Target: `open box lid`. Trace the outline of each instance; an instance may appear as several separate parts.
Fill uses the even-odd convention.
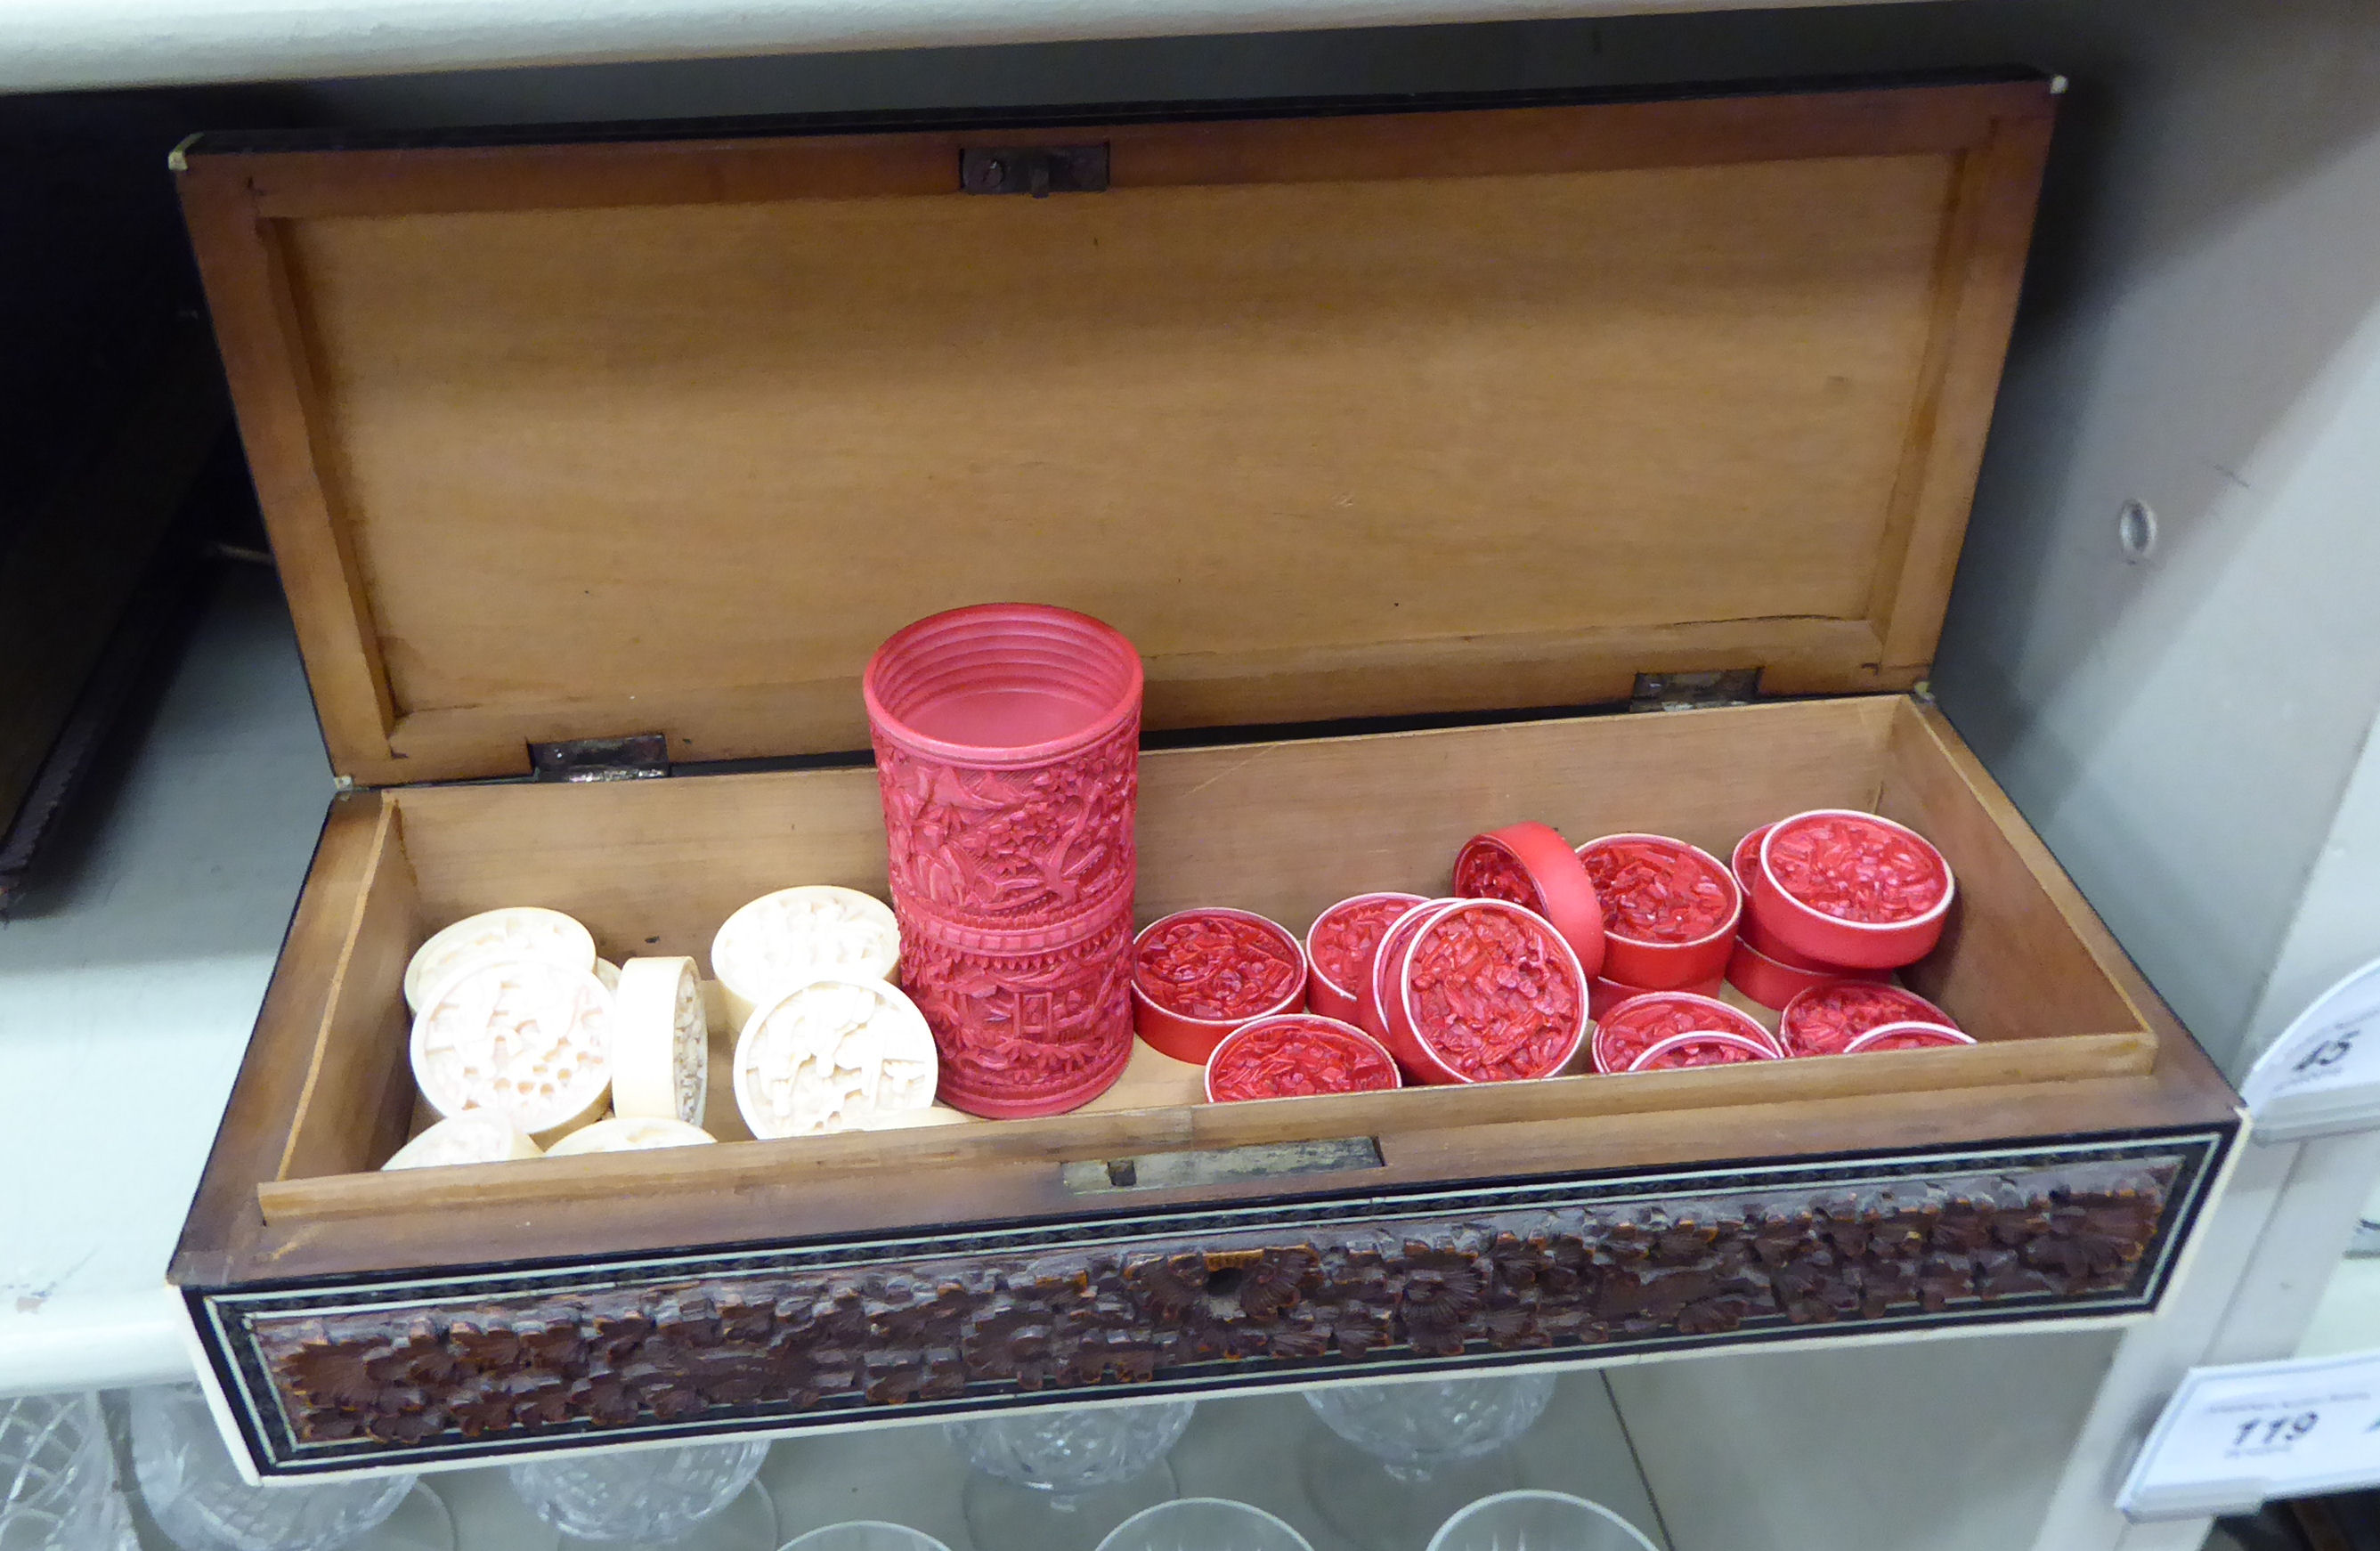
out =
[[[532,744],[662,733],[675,762],[858,749],[867,740],[857,674],[879,641],[921,614],[987,599],[1049,600],[1112,621],[1146,655],[1152,727],[1587,704],[1627,697],[1638,673],[1755,667],[1771,693],[1901,688],[1923,677],[1941,625],[2013,310],[2051,118],[2051,85],[2030,79],[1604,102],[1305,103],[1003,118],[987,126],[806,124],[678,137],[298,149],[204,137],[177,156],[186,210],[334,769],[366,785],[526,772]]]

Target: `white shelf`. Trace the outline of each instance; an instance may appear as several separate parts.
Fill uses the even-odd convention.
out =
[[[2380,1349],[2380,1257],[2342,1257],[2330,1278],[2295,1354],[2301,1358],[2341,1356]]]
[[[0,1134],[0,1394],[152,1381],[188,1374],[176,1301],[164,1284],[164,1269],[218,1122],[323,816],[332,784],[285,613],[267,576],[239,572],[212,602],[117,787],[91,794],[99,821],[60,876],[0,928],[0,1083],[9,1124]]]
[[[1825,0],[12,0],[0,6],[0,91],[203,82],[279,80],[483,67],[1280,30],[1809,6]]]

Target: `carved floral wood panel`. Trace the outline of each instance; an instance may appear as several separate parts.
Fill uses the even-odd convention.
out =
[[[1526,1204],[1451,1213],[1365,1211],[1224,1231],[1124,1232],[1093,1223],[948,1241],[948,1253],[885,1257],[885,1246],[788,1253],[707,1274],[589,1268],[574,1286],[410,1296],[366,1308],[364,1289],[326,1309],[271,1305],[322,1297],[253,1295],[222,1328],[247,1354],[270,1462],[366,1463],[582,1436],[592,1442],[692,1424],[841,1422],[892,1406],[989,1403],[1159,1380],[1200,1383],[1373,1369],[1494,1353],[1547,1353],[1637,1346],[2074,1304],[2140,1306],[2157,1291],[2159,1230],[2207,1166],[2203,1145],[2009,1172],[1937,1174],[1650,1199],[1553,1199],[1539,1186]]]

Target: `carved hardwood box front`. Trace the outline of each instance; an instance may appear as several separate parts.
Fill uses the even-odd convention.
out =
[[[2114,1145],[1618,1181],[1567,1181],[1375,1200],[1162,1214],[1084,1225],[591,1265],[557,1274],[492,1272],[320,1290],[274,1290],[198,1298],[197,1315],[225,1354],[256,1456],[279,1473],[463,1459],[554,1446],[956,1413],[992,1406],[1268,1385],[1864,1330],[2130,1313],[2155,1305],[2221,1151],[2218,1133]]]

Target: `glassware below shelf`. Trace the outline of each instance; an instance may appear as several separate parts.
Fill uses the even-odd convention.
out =
[[[1315,1551],[1310,1543],[1282,1520],[1246,1504],[1222,1498],[1183,1498],[1143,1510],[1123,1522],[1101,1542],[1096,1551]]]
[[[0,1399],[0,1551],[137,1551],[128,1513],[116,1484],[115,1463],[103,1414],[94,1396],[86,1393]]]
[[[1659,1551],[1653,1542],[1613,1510],[1583,1498],[1553,1491],[1522,1490],[1499,1494],[1470,1504],[1449,1520],[1428,1544],[1427,1551]]]
[[[392,1518],[415,1485],[411,1475],[382,1476],[359,1480],[251,1486],[240,1477],[203,1400],[193,1386],[135,1389],[128,1401],[134,1472],[145,1507],[160,1531],[184,1551],[334,1551],[358,1545]],[[435,1526],[424,1520],[419,1533],[436,1533]],[[453,1546],[451,1524],[440,1545]]]
[[[563,1456],[512,1465],[505,1471],[513,1489],[531,1510],[562,1534],[564,1547],[666,1547],[670,1551],[775,1551],[777,1524],[765,1493],[751,1488],[770,1447],[765,1438],[735,1442]]]
[[[972,1468],[962,1493],[962,1509],[978,1551],[1092,1551],[1105,1533],[1134,1514],[1173,1497],[1176,1484],[1164,1459],[1196,1413],[1195,1400],[1052,1410],[946,1424],[946,1436]]]
[[[1310,1434],[1300,1454],[1306,1492],[1325,1521],[1366,1551],[1422,1551],[1433,1528],[1475,1500],[1510,1491],[1519,1484],[1509,1447],[1532,1427],[1552,1399],[1557,1380],[1548,1374],[1517,1374],[1459,1379],[1418,1379],[1342,1385],[1307,1392],[1305,1400],[1326,1426]]]
[[[868,1520],[825,1526],[789,1541],[780,1551],[951,1551],[942,1542],[905,1526]]]

